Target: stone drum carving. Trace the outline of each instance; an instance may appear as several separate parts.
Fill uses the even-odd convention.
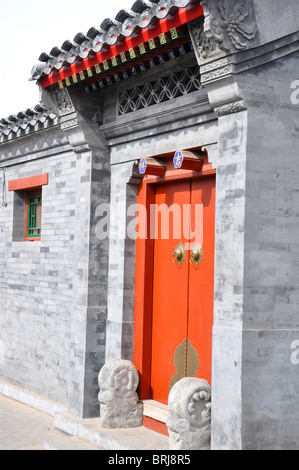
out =
[[[169,395],[169,415],[166,422],[169,433],[169,446],[170,450],[210,450],[211,442],[211,389],[209,383],[205,380],[192,377],[188,377],[182,379],[173,386]]]
[[[138,373],[133,364],[129,361],[118,359],[112,359],[104,365],[99,374],[99,387],[100,385],[99,399],[101,406],[101,423],[104,428],[128,428],[142,426],[143,422],[143,406],[140,402],[136,392],[139,381]]]

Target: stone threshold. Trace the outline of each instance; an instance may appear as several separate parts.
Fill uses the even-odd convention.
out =
[[[152,450],[169,450],[169,439],[165,436],[144,427],[108,429],[102,427],[100,418],[82,419],[67,412],[63,413],[56,413],[54,417],[54,427],[72,436],[76,437],[97,447],[104,450],[119,450],[124,451],[135,450],[139,451]]]
[[[149,399],[147,400],[142,400],[143,406],[143,415],[163,423],[166,424],[166,421],[169,414],[168,410],[168,406],[153,400]]]
[[[161,434],[168,437],[169,436],[167,427],[166,422],[168,415],[169,415],[168,406],[153,400],[149,399],[150,400],[142,400],[143,406],[143,423],[145,427]]]

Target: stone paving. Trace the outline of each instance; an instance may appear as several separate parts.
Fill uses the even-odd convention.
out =
[[[7,397],[0,394],[0,450],[99,450],[99,449],[79,439],[75,438],[55,429],[52,417]]]

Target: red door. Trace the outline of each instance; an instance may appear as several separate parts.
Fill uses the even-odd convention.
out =
[[[184,376],[192,375],[211,381],[211,354],[213,309],[214,239],[215,203],[215,176],[156,185],[155,206],[155,231],[153,277],[152,341],[151,346],[151,399],[167,404],[170,387],[175,381]],[[197,243],[202,249],[202,261],[198,264],[190,263],[192,250]],[[176,259],[174,254],[177,247],[185,249],[185,257]]]

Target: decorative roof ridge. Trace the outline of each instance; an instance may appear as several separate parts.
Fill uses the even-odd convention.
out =
[[[27,134],[36,130],[36,125],[42,125],[44,128],[49,121],[54,122],[57,117],[53,112],[39,104],[38,104],[32,108],[28,108],[24,111],[20,111],[18,114],[13,114],[8,117],[0,119],[0,143],[11,138],[15,138],[18,132],[23,132]]]
[[[79,60],[83,60],[87,58],[92,54],[96,54],[115,45],[125,39],[136,35],[142,30],[154,25],[160,20],[162,20],[169,16],[174,16],[179,9],[185,8],[199,2],[201,0],[137,0],[132,6],[130,11],[123,9],[119,11],[114,20],[107,18],[103,20],[99,27],[91,27],[86,34],[80,32],[74,37],[73,41],[67,40],[63,43],[61,47],[53,47],[50,53],[43,52],[39,58],[39,63],[32,68],[30,80],[37,81],[50,75],[53,71],[58,72],[62,67],[70,65]]]

